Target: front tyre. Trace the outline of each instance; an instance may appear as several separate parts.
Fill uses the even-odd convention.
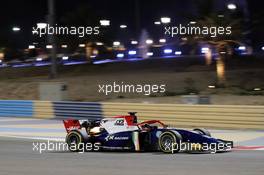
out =
[[[179,152],[180,145],[179,144],[181,139],[180,136],[178,136],[172,132],[168,131],[164,132],[160,135],[158,142],[159,142],[159,147],[162,152],[167,153],[175,153]]]
[[[70,151],[75,152],[76,152],[82,149],[82,145],[81,145],[83,142],[83,138],[81,134],[77,131],[72,131],[68,133],[66,137],[66,142]]]

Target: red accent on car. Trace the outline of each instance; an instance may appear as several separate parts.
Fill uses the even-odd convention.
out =
[[[68,134],[71,130],[81,129],[81,126],[79,120],[74,120],[71,119],[67,120],[63,120],[64,126]]]
[[[137,124],[139,126],[146,124],[153,124],[158,123],[159,124],[164,128],[166,128],[166,125],[160,121],[158,120],[147,120],[149,121],[145,121]]]

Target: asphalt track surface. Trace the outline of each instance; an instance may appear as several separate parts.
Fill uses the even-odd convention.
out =
[[[201,175],[263,175],[264,171],[264,151],[235,151],[226,153],[210,154],[200,154],[180,153],[172,155],[171,154],[155,153],[129,153],[107,152],[96,152],[74,153],[66,151],[54,152],[45,152],[41,154],[37,151],[33,151],[33,144],[34,140],[10,138],[0,137],[0,175],[13,175],[17,174],[22,175],[45,175],[49,174],[60,175],[71,174],[114,175],[133,175],[131,174],[148,175],[158,174]]]

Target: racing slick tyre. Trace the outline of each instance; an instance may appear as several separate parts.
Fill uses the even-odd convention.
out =
[[[199,134],[201,135],[205,135],[211,137],[211,133],[207,130],[203,128],[196,128],[192,130],[195,131]]]
[[[66,137],[66,142],[70,151],[74,152],[78,152],[81,148],[82,150],[82,146],[84,145],[80,144],[83,142],[83,138],[81,134],[82,133],[80,133],[77,131],[72,131],[68,133]]]
[[[159,148],[162,152],[167,153],[175,153],[179,152],[180,148],[180,146],[179,144],[182,139],[181,135],[178,133],[173,132],[169,131],[166,131],[162,133],[161,134],[158,141],[159,145]]]

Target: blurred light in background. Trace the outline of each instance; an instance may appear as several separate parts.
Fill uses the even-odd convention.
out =
[[[40,58],[36,58],[36,61],[42,61],[44,59]]]
[[[113,44],[113,46],[119,46],[120,44],[120,42],[118,41],[114,41]]]
[[[98,55],[99,53],[100,52],[96,49],[95,49],[92,51],[93,55]]]
[[[196,21],[190,21],[190,24],[196,24]]]
[[[147,52],[147,56],[153,56],[153,52]]]
[[[164,52],[166,54],[171,54],[172,53],[172,49],[164,49],[163,53]]]
[[[18,27],[14,27],[11,29],[15,32],[20,31],[20,28]]]
[[[161,17],[161,23],[162,23],[166,24],[171,22],[171,18],[167,17]]]
[[[2,62],[1,58],[2,60],[4,57],[4,53],[2,52],[0,52],[0,61]]]
[[[0,63],[2,63],[2,60],[0,60]]]
[[[83,48],[84,46],[85,48],[85,44],[79,44],[79,47]]]
[[[53,46],[51,45],[46,45],[46,48],[49,49],[53,48]]]
[[[120,28],[125,29],[123,28],[127,28],[127,25],[120,25]]]
[[[239,46],[238,49],[239,50],[243,51],[247,49],[246,48],[245,46]]]
[[[162,23],[159,21],[155,21],[154,24],[156,25],[160,25]]]
[[[225,64],[223,60],[224,59],[220,59],[222,58],[220,57],[215,59],[217,60],[216,63],[216,69],[218,81],[220,84],[224,82],[225,82],[226,78],[225,77]]]
[[[256,87],[258,88],[254,88],[254,91],[261,91],[263,89]]]
[[[212,63],[212,50],[208,48],[208,50],[206,50],[205,55],[205,61],[206,65],[211,65]],[[224,51],[220,52],[220,54],[224,54],[225,53],[221,53]]]
[[[119,53],[115,56],[118,58],[123,58],[124,56],[124,54],[123,53]]]
[[[227,6],[228,9],[231,10],[235,10],[237,7],[235,4],[231,3],[230,2]]]
[[[130,55],[136,55],[137,52],[135,50],[131,50],[127,53]]]
[[[131,40],[131,44],[134,45],[138,44],[138,41],[133,40],[132,42]]]
[[[62,60],[68,60],[70,58],[68,56],[64,56],[63,55]]]
[[[180,51],[175,51],[175,55],[181,55],[183,53]]]
[[[216,87],[213,85],[209,85],[208,88],[210,89],[214,89]]]
[[[68,45],[64,44],[60,46],[63,48],[67,48],[67,46]]]
[[[264,51],[264,45],[261,49]]]
[[[110,20],[100,20],[100,25],[103,26],[110,26]]]
[[[35,49],[35,46],[34,45],[30,45],[29,44],[28,49]]]
[[[104,44],[101,42],[96,42],[97,47],[98,46],[102,46]]]
[[[210,50],[209,49],[208,47],[205,47],[201,48],[201,53],[205,54],[206,53]]]
[[[42,29],[47,27],[47,23],[37,23],[37,27],[41,29]]]
[[[149,39],[147,39],[146,42],[146,44],[153,44],[153,40]]]
[[[159,42],[162,43],[166,43],[166,39],[160,39]]]

